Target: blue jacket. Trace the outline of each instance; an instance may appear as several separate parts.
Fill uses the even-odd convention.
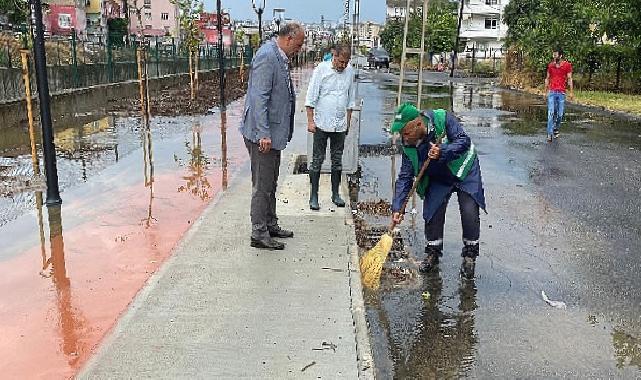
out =
[[[458,158],[470,148],[471,141],[459,122],[449,111],[446,118],[446,132],[449,143],[441,145],[441,155],[439,160],[430,162],[426,173],[430,179],[423,205],[423,216],[426,222],[429,222],[437,210],[456,188],[470,194],[482,210],[486,210],[486,206],[479,162],[477,156],[468,174],[462,181],[453,175],[446,164]],[[392,212],[399,212],[413,184],[415,176],[411,161],[403,152],[401,169],[396,182],[395,191],[392,207]],[[426,159],[431,144],[436,142],[435,132],[431,129],[427,136],[421,141],[417,147],[420,165],[422,166]],[[431,111],[422,113],[431,120],[433,116]]]
[[[271,138],[273,150],[284,150],[292,137],[294,125],[295,96],[288,66],[280,53],[275,40],[270,40],[261,46],[252,62],[245,102],[244,113],[240,130],[241,134],[250,141],[256,143],[263,138]]]

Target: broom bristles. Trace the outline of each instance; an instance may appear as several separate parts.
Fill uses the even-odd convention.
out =
[[[381,274],[383,265],[391,249],[393,241],[393,237],[389,234],[382,235],[378,243],[361,257],[360,268],[362,277],[362,281],[365,286],[369,288],[376,289],[379,287]]]

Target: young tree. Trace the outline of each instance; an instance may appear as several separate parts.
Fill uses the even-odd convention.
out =
[[[425,48],[427,52],[436,52],[451,51],[454,47],[456,35],[457,17],[450,2],[441,0],[431,0],[428,12],[425,36],[426,40]],[[397,60],[401,57],[403,46],[404,18],[389,20],[380,35],[381,43],[388,52],[390,56]],[[409,17],[407,42],[408,46],[416,47],[420,46],[421,41],[422,21],[422,9],[410,13]]]
[[[189,64],[191,95],[191,100],[195,100],[198,83],[198,63],[199,49],[203,36],[199,28],[197,17],[203,13],[204,6],[202,1],[198,0],[169,0],[174,4],[178,6],[180,14],[179,19],[183,41],[183,45],[187,51],[189,56]]]

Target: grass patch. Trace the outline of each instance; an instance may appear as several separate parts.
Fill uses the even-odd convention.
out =
[[[633,95],[614,93],[602,91],[575,91],[575,101],[580,104],[603,107],[612,111],[620,111],[641,115],[641,95]]]

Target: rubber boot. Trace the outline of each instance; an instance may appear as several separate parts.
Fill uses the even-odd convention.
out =
[[[319,187],[320,171],[315,171],[309,170],[310,186],[310,194],[309,205],[311,210],[318,210],[320,209],[318,201],[318,193]]]
[[[479,253],[479,245],[478,244],[474,245],[465,245],[462,250],[462,255],[463,259],[460,270],[461,276],[468,280],[474,279],[475,275],[475,264],[476,258]]]
[[[345,201],[340,197],[339,190],[341,179],[341,174],[342,174],[340,170],[336,170],[331,172],[332,199],[332,202],[338,207],[345,207]]]
[[[442,254],[442,248],[439,246],[431,246],[427,245],[425,249],[426,257],[420,265],[418,270],[422,273],[427,273],[434,269],[438,265],[440,257]]]

